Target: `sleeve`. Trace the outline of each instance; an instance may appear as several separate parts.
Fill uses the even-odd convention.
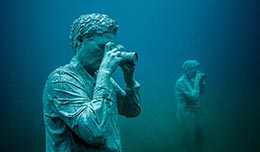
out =
[[[192,101],[197,101],[199,96],[199,92],[197,87],[193,87],[195,88],[193,90],[192,86],[187,83],[182,79],[179,79],[176,83],[176,93],[180,96],[181,96],[185,97]]]
[[[136,80],[135,82],[135,86],[131,88],[126,88],[124,91],[112,78],[111,81],[116,92],[117,96],[117,101],[119,114],[122,115],[126,116],[127,118],[136,117],[140,114],[141,110],[141,107],[140,102],[141,98],[139,92],[141,86]]]
[[[63,121],[80,137],[85,141],[90,144],[94,144],[101,145],[105,144],[106,140],[106,134],[109,132],[105,126],[109,116],[110,111],[108,99],[103,98],[109,94],[109,90],[102,88],[96,89],[93,93],[97,95],[91,101],[92,97],[89,97],[88,94],[91,90],[86,90],[86,87],[83,86],[83,84],[77,76],[73,75],[59,74],[55,73],[50,79],[49,88],[50,94],[54,95],[53,96],[53,100],[54,110]]]

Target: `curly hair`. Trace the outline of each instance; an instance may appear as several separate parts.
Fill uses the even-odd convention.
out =
[[[196,61],[198,60],[187,60],[183,63],[182,67],[184,71],[185,72],[186,72],[191,69],[199,68],[200,67],[200,63],[198,62]]]
[[[93,13],[94,14],[90,14],[82,15],[74,21],[72,25],[71,24],[70,37],[70,43],[73,51],[76,52],[76,50],[80,43],[82,42],[83,38],[91,38],[97,35],[100,35],[104,33],[111,33],[116,34],[119,27],[118,23],[107,16],[108,15],[103,14]]]

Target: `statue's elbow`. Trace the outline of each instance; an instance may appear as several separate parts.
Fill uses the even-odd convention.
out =
[[[141,113],[141,108],[139,107],[137,108],[136,108],[130,113],[125,116],[128,118],[133,118],[139,116]]]

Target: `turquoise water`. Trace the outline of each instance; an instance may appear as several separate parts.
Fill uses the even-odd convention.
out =
[[[259,57],[258,53],[260,48],[259,3],[248,0],[214,0],[210,1],[174,0],[155,0],[147,1],[141,0],[121,1],[117,0],[103,1],[77,0],[73,1],[65,0],[52,0],[38,1],[28,0],[22,1],[14,0],[12,1],[1,2],[1,61],[2,65],[1,80],[1,100],[0,151],[16,151],[37,152],[44,151],[44,126],[42,118],[42,89],[49,73],[55,68],[68,62],[73,54],[69,45],[69,30],[73,20],[82,14],[95,12],[108,14],[112,18],[118,21],[120,26],[117,37],[117,42],[124,45],[127,49],[137,51],[139,55],[139,60],[136,70],[136,78],[142,85],[141,91],[142,101],[142,112],[139,117],[132,119],[120,118],[122,143],[124,152],[140,152],[177,151],[179,143],[176,116],[176,108],[174,92],[174,85],[177,79],[182,74],[181,65],[187,59],[196,59],[202,64],[201,68],[207,75],[205,92],[201,99],[200,118],[205,138],[204,152],[260,151],[259,111],[260,91]],[[118,69],[113,76],[122,85],[121,71]]]

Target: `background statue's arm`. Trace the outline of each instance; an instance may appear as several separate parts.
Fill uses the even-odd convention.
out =
[[[179,79],[176,84],[176,89],[178,93],[183,95],[189,99],[189,100],[194,101],[198,100],[200,91],[199,87],[199,83],[198,82],[194,82],[194,88],[189,84],[185,81],[183,80],[180,81]]]

